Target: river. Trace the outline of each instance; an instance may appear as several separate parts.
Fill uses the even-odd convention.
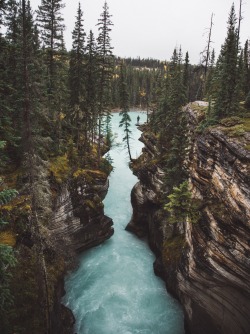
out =
[[[115,135],[115,143],[109,153],[113,161],[114,170],[110,176],[110,185],[108,193],[104,201],[105,213],[113,219],[115,232],[112,237],[101,245],[84,252],[80,257],[80,263],[78,269],[67,276],[65,284],[66,294],[64,298],[64,304],[73,310],[76,320],[75,333],[80,334],[184,334],[183,312],[179,303],[168,294],[163,281],[154,275],[153,268],[154,255],[149,248],[146,243],[124,229],[131,218],[132,210],[130,202],[130,192],[137,179],[132,173],[128,166],[128,153],[122,141],[125,132],[119,126],[120,117],[118,113],[114,113],[112,119],[112,130]],[[138,114],[142,124],[146,119],[146,113],[130,112],[132,123],[131,129],[133,138],[131,142],[133,159],[140,154],[143,145],[138,139],[141,133],[135,125]]]

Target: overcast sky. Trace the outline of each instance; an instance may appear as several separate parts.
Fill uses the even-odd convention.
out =
[[[200,53],[205,47],[207,42],[208,30],[210,24],[211,14],[214,13],[214,23],[212,33],[213,46],[218,57],[220,48],[226,37],[228,16],[233,0],[107,0],[109,11],[112,16],[113,25],[111,34],[113,50],[114,54],[121,57],[146,58],[154,58],[162,60],[169,60],[175,47],[181,45],[183,53],[189,51],[190,62],[194,64],[199,63]],[[97,33],[96,24],[103,10],[104,0],[80,0],[84,14],[84,24],[87,35],[91,28],[97,38]],[[63,12],[66,27],[65,38],[67,49],[71,49],[71,35],[74,25],[79,0],[64,0],[66,6]],[[250,0],[243,0],[243,18],[241,28],[241,42],[244,46],[245,41],[250,38]],[[31,5],[34,10],[41,4],[41,0],[31,0]],[[234,0],[237,15],[238,13],[240,0]]]

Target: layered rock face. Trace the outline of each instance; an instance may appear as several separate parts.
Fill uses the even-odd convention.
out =
[[[143,168],[136,171],[141,182],[133,189],[132,200],[134,212],[129,228],[135,231],[139,230],[148,231],[151,245],[158,250],[159,255],[155,265],[156,272],[164,278],[170,291],[179,298],[184,308],[186,331],[193,334],[237,334],[250,333],[250,204],[250,152],[244,148],[249,142],[249,133],[245,132],[239,137],[230,137],[226,128],[218,127],[208,130],[200,135],[195,135],[190,145],[190,152],[187,164],[189,169],[190,183],[193,197],[199,200],[201,216],[199,223],[193,224],[187,221],[183,226],[171,226],[165,220],[164,215],[157,202],[161,191],[162,173],[156,165],[153,170]],[[148,147],[148,139],[142,138],[145,144],[144,157],[145,161],[144,166],[158,154],[157,150],[153,152],[151,143]],[[187,111],[190,118],[190,129],[194,129],[197,122],[197,114],[188,106]],[[156,209],[151,212],[150,206]]]
[[[112,219],[104,215],[104,211],[102,202],[108,190],[108,180],[106,176],[99,172],[89,172],[87,173],[83,173],[73,178],[69,184],[63,186],[56,201],[54,215],[49,227],[55,241],[61,243],[63,242],[68,249],[79,252],[99,244],[113,235],[114,231],[112,227],[113,224]]]
[[[112,236],[114,232],[112,219],[104,215],[103,200],[108,190],[108,180],[106,175],[98,171],[82,171],[76,175],[68,184],[64,184],[58,192],[55,204],[54,215],[49,225],[50,239],[59,254],[61,252],[68,262],[75,262],[75,253],[88,249],[101,243]],[[52,315],[52,332],[55,334],[69,334],[73,333],[74,317],[71,311],[61,304],[61,299],[64,293],[63,277],[58,283],[55,292],[54,305]]]

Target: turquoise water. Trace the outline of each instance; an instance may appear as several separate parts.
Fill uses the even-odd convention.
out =
[[[124,135],[123,129],[119,127],[119,113],[112,117],[112,128],[116,138],[115,144],[110,152],[110,156],[113,160],[114,171],[111,173],[109,190],[104,202],[105,208],[105,213],[113,219],[115,232],[112,238],[101,245],[85,252],[81,255],[79,268],[68,276],[66,280],[66,295],[64,299],[64,304],[73,310],[76,320],[75,332],[79,334],[184,334],[183,315],[180,305],[167,293],[164,283],[154,275],[152,266],[155,258],[145,242],[124,230],[131,217],[132,211],[130,200],[130,192],[137,179],[132,173],[128,166],[128,156],[127,151],[122,141]],[[143,144],[137,140],[141,134],[135,125],[137,116],[140,115],[140,122],[146,121],[146,113],[131,112],[132,126],[132,138],[131,142],[133,159],[140,154]]]

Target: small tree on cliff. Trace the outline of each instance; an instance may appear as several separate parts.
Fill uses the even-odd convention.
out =
[[[123,139],[126,143],[130,160],[131,162],[132,160],[130,145],[130,138],[131,131],[130,129],[131,119],[128,113],[129,111],[129,96],[127,88],[126,79],[125,69],[123,64],[121,64],[120,71],[120,105],[121,109],[120,116],[122,117],[119,126],[124,128],[125,135]]]

